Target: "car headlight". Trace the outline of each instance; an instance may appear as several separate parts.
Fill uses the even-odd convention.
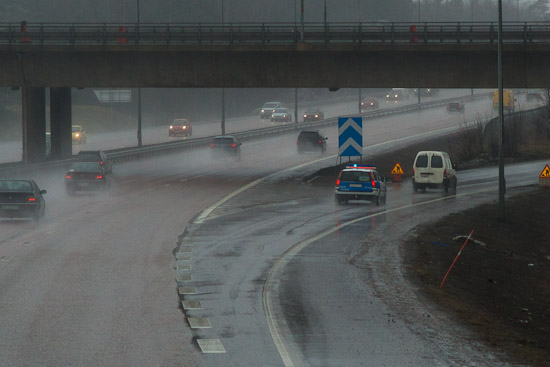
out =
[[[170,126],[169,129],[173,129],[173,126]]]
[[[303,117],[306,118],[307,116],[305,113]]]
[[[389,94],[385,96],[388,98],[391,96]]]
[[[75,136],[78,137],[81,135],[78,133],[76,133]]]
[[[187,127],[188,126],[183,126],[183,129],[186,129]]]
[[[314,116],[317,118],[320,116],[316,115]]]

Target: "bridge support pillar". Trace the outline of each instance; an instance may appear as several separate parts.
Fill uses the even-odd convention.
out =
[[[22,87],[22,108],[23,130],[23,151],[22,162],[27,163],[45,162],[46,154],[46,136],[45,91],[45,87]]]
[[[51,156],[54,160],[69,158],[72,156],[72,135],[71,131],[72,123],[72,108],[71,87],[65,87],[63,88],[50,88],[50,113],[51,135]]]

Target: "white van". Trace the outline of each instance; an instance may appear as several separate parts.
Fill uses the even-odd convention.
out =
[[[443,188],[446,193],[451,188],[455,193],[456,191],[457,181],[455,167],[448,153],[439,151],[421,151],[417,153],[413,166],[413,172],[412,183],[414,192],[418,191],[418,189],[435,188]]]

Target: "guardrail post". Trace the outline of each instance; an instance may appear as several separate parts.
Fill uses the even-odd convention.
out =
[[[527,22],[524,23],[523,32],[523,39],[524,43],[527,43]]]
[[[75,34],[76,32],[74,22],[71,27],[71,38],[70,43],[73,45],[75,45],[76,40],[76,36]]]
[[[490,25],[490,43],[493,43],[494,41],[494,29],[493,22],[491,22]]]
[[[168,23],[166,26],[167,43],[168,44],[170,44],[171,38],[170,26]]]
[[[230,23],[230,44],[234,43],[233,42],[233,25],[234,24]]]
[[[461,33],[461,29],[460,22],[458,22],[457,27],[457,44],[460,44]]]
[[[444,40],[443,37],[444,39],[443,34],[443,26],[440,26],[440,43],[443,43]]]
[[[395,42],[395,34],[394,36],[395,28],[393,21],[391,24],[391,43],[394,44]]]
[[[325,34],[325,43],[329,43],[329,27],[328,23],[325,22],[324,26]]]
[[[424,26],[424,43],[427,43],[428,41],[428,37],[427,24],[425,21]]]
[[[106,25],[104,22],[103,27],[103,44],[105,45],[107,42],[107,32]]]
[[[261,31],[262,33],[262,44],[266,43],[265,42],[265,23],[262,23]]]
[[[358,28],[359,36],[359,43],[362,44],[362,24],[363,23],[359,22],[359,30]]]
[[[42,22],[40,25],[40,44],[43,44],[44,42],[44,27]]]

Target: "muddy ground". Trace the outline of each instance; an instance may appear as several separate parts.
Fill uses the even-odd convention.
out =
[[[414,230],[404,244],[406,267],[410,279],[417,284],[426,298],[449,310],[459,321],[468,325],[479,334],[479,338],[505,352],[518,363],[536,366],[550,366],[550,189],[544,190],[537,187],[527,187],[516,190],[509,190],[506,221],[497,221],[497,203],[487,204],[462,213],[453,214],[435,223],[425,223]],[[449,152],[460,148],[453,145],[453,137],[444,137],[403,148],[386,155],[367,157],[363,161],[375,163],[381,175],[390,177],[389,173],[398,161],[405,171],[405,177],[410,177],[412,163],[418,150],[443,150]],[[468,242],[441,290],[440,282],[466,239],[453,240],[456,235],[467,235],[474,228],[474,242]],[[332,184],[341,167],[329,167],[314,174],[325,178],[316,182]],[[496,164],[489,161],[459,162],[459,167],[467,168]],[[525,157],[518,157],[513,161],[522,161]]]

